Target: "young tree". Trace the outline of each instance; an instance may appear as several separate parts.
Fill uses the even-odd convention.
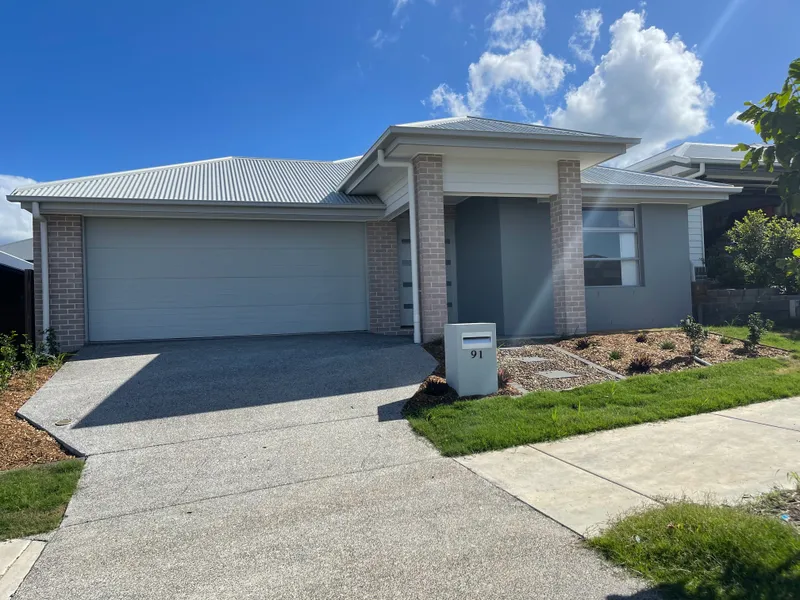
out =
[[[754,171],[762,164],[773,173],[776,160],[783,169],[776,179],[777,187],[785,208],[789,214],[794,215],[800,212],[800,57],[790,64],[788,76],[780,92],[769,93],[758,105],[746,101],[747,108],[738,116],[738,120],[752,124],[765,145],[738,144],[734,151],[747,151],[740,167],[751,166]]]

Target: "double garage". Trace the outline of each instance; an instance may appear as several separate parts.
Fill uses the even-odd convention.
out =
[[[362,331],[368,328],[367,273],[364,223],[350,222],[107,218],[87,217],[84,221],[84,239],[88,340],[94,342],[325,332]]]

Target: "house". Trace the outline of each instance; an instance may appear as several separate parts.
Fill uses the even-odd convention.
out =
[[[672,325],[691,311],[690,274],[687,210],[727,200],[739,187],[596,166],[625,152],[640,140],[471,117],[461,117],[390,126],[361,157],[334,161],[286,160],[232,157],[24,186],[7,197],[33,213],[38,328],[52,326],[63,348],[76,348],[88,342],[369,330],[381,334],[413,333],[416,342],[438,338],[446,321],[494,321],[501,336],[560,335],[593,331]]]
[[[31,336],[33,332],[33,266],[29,262],[0,250],[0,334],[9,334],[14,333]]]
[[[779,164],[771,174],[764,168],[754,171],[750,168],[741,169],[740,165],[745,155],[744,151],[733,151],[735,144],[721,144],[686,142],[629,166],[631,170],[695,179],[701,181],[729,184],[741,187],[743,192],[732,197],[727,201],[690,209],[689,215],[690,254],[693,265],[702,269],[705,264],[706,249],[713,247],[735,222],[745,216],[748,211],[761,209],[769,215],[774,215],[782,202],[773,181],[781,171]]]
[[[2,252],[16,257],[31,263],[33,262],[33,237],[0,245],[0,252]]]

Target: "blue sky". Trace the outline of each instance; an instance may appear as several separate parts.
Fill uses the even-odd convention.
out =
[[[796,25],[800,20],[800,3],[793,0],[774,0],[768,35],[752,26],[763,22],[753,11],[753,3],[736,0],[605,1],[573,0],[363,0],[272,2],[262,0],[97,2],[52,0],[5,0],[0,6],[0,23],[4,23],[0,59],[5,88],[0,104],[0,193],[26,178],[42,181],[230,155],[297,158],[333,159],[361,154],[388,125],[467,112],[498,118],[532,121],[646,137],[642,152],[646,154],[687,138],[718,142],[750,141],[754,135],[743,126],[725,122],[748,99],[756,100],[781,85],[789,61],[797,57]],[[0,239],[17,238],[28,225],[6,205],[0,208]],[[752,44],[768,38],[770,58]]]

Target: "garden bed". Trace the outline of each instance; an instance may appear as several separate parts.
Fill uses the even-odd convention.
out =
[[[63,460],[70,457],[50,435],[34,427],[16,416],[16,411],[58,370],[52,366],[42,366],[33,372],[25,371],[17,372],[10,380],[7,389],[0,391],[0,471]]]
[[[498,367],[508,374],[512,382],[522,387],[526,392],[544,390],[565,390],[590,384],[615,379],[614,377],[565,354],[552,346],[541,344],[525,344],[515,347],[498,348]],[[549,378],[541,374],[550,371],[564,371],[576,376],[567,378]],[[524,359],[543,359],[539,362],[528,362]]]
[[[700,367],[690,356],[689,342],[681,330],[666,329],[643,332],[632,332],[588,335],[588,337],[558,341],[556,345],[599,365],[623,375],[636,374],[631,368],[631,362],[635,357],[645,355],[652,359],[652,366],[645,372],[650,373],[661,373],[686,370]],[[754,354],[745,351],[742,341],[729,338],[715,334],[711,334],[703,346],[701,357],[704,361],[715,364],[760,357],[787,357],[788,352],[775,348],[758,345]]]

